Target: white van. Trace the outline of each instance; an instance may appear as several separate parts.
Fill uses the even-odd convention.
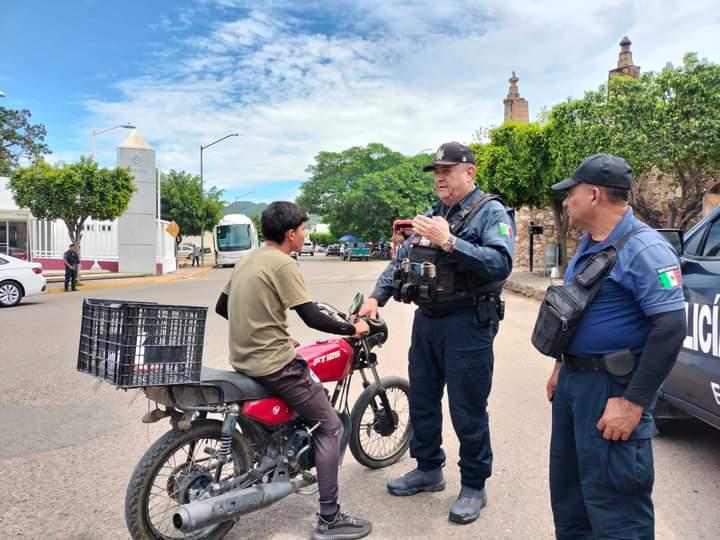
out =
[[[312,256],[314,256],[314,246],[311,240],[309,239],[305,239],[301,254],[308,254]]]

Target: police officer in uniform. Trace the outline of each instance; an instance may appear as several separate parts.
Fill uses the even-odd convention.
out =
[[[434,171],[434,182],[439,201],[424,215],[418,215],[413,222],[414,231],[399,250],[398,256],[383,272],[360,314],[375,317],[378,306],[383,306],[390,298],[419,305],[415,313],[409,357],[410,398],[410,419],[414,433],[410,443],[411,454],[417,461],[417,468],[387,484],[388,491],[394,496],[409,496],[424,491],[439,491],[446,488],[442,470],[446,456],[441,446],[442,434],[441,399],[446,384],[452,422],[460,443],[461,491],[449,513],[449,520],[463,524],[476,520],[486,503],[485,482],[491,474],[492,455],[488,423],[487,404],[493,372],[493,343],[502,314],[501,289],[503,282],[511,272],[515,232],[514,213],[496,197],[483,193],[475,184],[475,159],[470,149],[456,141],[441,145],[433,162],[425,166],[424,171]]]
[[[548,399],[552,400],[552,430],[550,454],[550,487],[556,534],[558,540],[597,539],[654,539],[654,516],[651,495],[654,478],[651,438],[656,432],[652,414],[658,389],[672,368],[685,335],[686,325],[679,261],[676,253],[660,234],[637,219],[628,203],[632,179],[630,167],[624,159],[609,154],[596,154],[582,162],[571,178],[552,186],[553,191],[569,191],[564,203],[571,221],[586,231],[565,274],[566,284],[582,268],[591,255],[631,234],[625,242],[609,275],[586,310],[567,350],[560,357],[547,384]]]
[[[64,277],[64,291],[68,292],[71,286],[73,292],[77,290],[77,282],[78,266],[80,261],[76,244],[71,242],[67,251],[63,255],[63,261],[65,274]]]

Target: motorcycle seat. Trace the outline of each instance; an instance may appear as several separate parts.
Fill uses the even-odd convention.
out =
[[[218,388],[222,393],[222,401],[227,402],[234,402],[261,399],[275,396],[275,394],[269,391],[254,379],[236,371],[223,370],[203,367],[201,373],[201,385],[206,386],[212,386]]]

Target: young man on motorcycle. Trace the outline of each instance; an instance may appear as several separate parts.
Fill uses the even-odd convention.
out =
[[[305,224],[309,216],[293,202],[272,202],[262,213],[261,221],[265,244],[237,262],[232,275],[217,303],[216,312],[229,320],[230,363],[236,370],[254,378],[264,386],[281,397],[306,420],[319,426],[313,433],[313,445],[319,486],[320,508],[317,527],[311,537],[317,540],[335,538],[352,539],[365,537],[371,532],[371,523],[340,511],[338,503],[338,473],[342,424],[315,374],[311,372],[303,359],[296,356],[294,342],[287,330],[287,309],[294,309],[308,326],[321,331],[356,337],[369,331],[368,323],[360,320],[354,324],[338,321],[322,313],[311,300],[297,262],[290,257],[291,252],[301,252],[305,238]]]

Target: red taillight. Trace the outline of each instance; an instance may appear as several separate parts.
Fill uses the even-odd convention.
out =
[[[32,270],[35,274],[42,274],[42,267],[33,267]]]

